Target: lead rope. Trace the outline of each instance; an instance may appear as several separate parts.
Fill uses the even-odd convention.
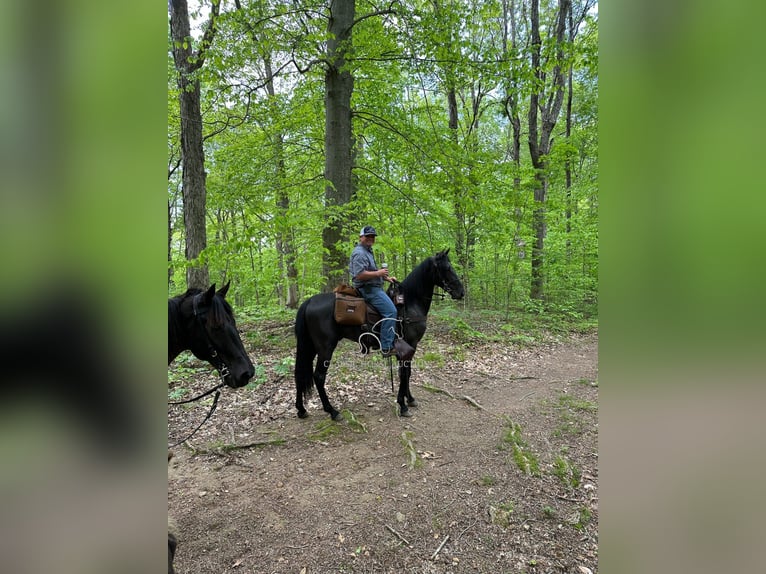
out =
[[[215,396],[210,410],[207,415],[203,420],[189,435],[173,444],[167,448],[173,448],[178,445],[190,439],[210,418],[213,414],[217,406],[218,400],[220,396],[220,390],[217,390],[222,384],[194,399],[195,400],[211,393],[209,392],[215,391]],[[191,402],[189,401],[184,401],[177,403],[170,403],[173,404],[183,404],[183,402]]]
[[[183,439],[169,446],[168,448],[173,448],[191,438],[211,417],[215,411],[221,393],[219,389],[226,384],[222,382],[216,386],[193,398],[182,401],[169,402],[170,405],[179,405],[194,402],[205,397],[214,392],[216,393],[210,409],[208,413],[201,423],[188,435]],[[220,372],[222,381],[224,376],[221,372]],[[225,366],[224,369],[228,371]]]

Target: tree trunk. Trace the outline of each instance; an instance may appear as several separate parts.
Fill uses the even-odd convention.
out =
[[[352,30],[355,14],[355,0],[331,0],[328,27],[331,37],[327,43],[327,57],[328,63],[325,75],[325,173],[326,185],[325,192],[326,224],[323,230],[322,241],[324,250],[323,263],[323,274],[326,279],[323,291],[330,291],[344,278],[348,264],[349,253],[338,244],[343,241],[348,226],[345,221],[346,214],[342,208],[350,202],[354,194],[352,172],[354,164],[351,104],[354,80],[352,74],[345,67],[345,55],[351,50]]]
[[[208,266],[197,261],[200,254],[206,247],[207,242],[205,221],[206,211],[206,194],[201,110],[200,105],[200,89],[199,80],[193,77],[193,73],[202,66],[204,59],[204,47],[210,43],[215,32],[215,21],[220,3],[212,3],[211,20],[200,48],[195,54],[192,49],[188,8],[186,0],[170,0],[171,19],[171,33],[175,66],[178,73],[181,128],[181,142],[183,173],[182,184],[186,245],[185,254],[187,261],[192,262],[187,269],[187,287],[205,288],[209,285]]]
[[[167,250],[168,272],[168,288],[171,285],[173,276],[172,259],[172,230],[173,232],[172,223],[172,206],[170,201],[168,201],[168,227]]]
[[[566,202],[565,207],[566,229],[567,237],[566,241],[567,251],[567,258],[571,259],[571,239],[570,235],[571,231],[572,203],[572,160],[570,155],[565,162],[565,170]],[[572,117],[573,91],[573,73],[574,63],[570,62],[568,70],[567,85],[566,118],[566,131],[565,136],[568,143],[571,141]],[[573,12],[570,8],[569,17],[569,45],[573,47],[576,32],[573,20]]]
[[[546,216],[546,205],[548,185],[548,156],[552,143],[552,134],[564,100],[564,76],[562,66],[566,25],[568,13],[571,9],[571,0],[559,0],[559,5],[554,36],[555,48],[555,56],[550,91],[546,93],[546,70],[548,66],[541,63],[542,42],[540,35],[539,0],[532,0],[530,13],[531,51],[532,70],[536,80],[536,87],[530,96],[530,106],[528,118],[530,155],[535,172],[533,227],[535,236],[535,241],[532,249],[530,299],[544,300],[544,244],[547,233]]]
[[[277,240],[276,245],[279,259],[280,279],[278,286],[279,300],[287,307],[293,309],[298,307],[296,256],[292,238],[291,228],[287,223],[287,214],[290,207],[290,199],[286,189],[286,173],[284,153],[284,135],[279,131],[273,135],[277,187],[276,198],[278,216],[276,220],[277,224]],[[270,56],[266,55],[263,60],[267,77],[266,89],[271,99],[275,99],[275,91],[272,66]]]

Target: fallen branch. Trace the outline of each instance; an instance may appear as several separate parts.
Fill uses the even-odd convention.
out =
[[[436,550],[431,557],[431,560],[434,560],[442,549],[447,541],[448,541],[450,537],[448,534],[442,541]]]
[[[447,395],[449,397],[454,399],[454,395],[453,395],[448,391],[427,383],[422,385],[423,389],[435,393],[439,393]]]
[[[486,409],[469,396],[465,395],[461,397],[461,398],[466,401],[470,404],[477,408],[481,410],[486,410]]]
[[[398,532],[390,526],[386,524],[385,527],[392,533],[396,536],[409,547],[411,547],[411,544]]]
[[[281,438],[263,441],[257,441],[244,444],[225,444],[207,449],[191,447],[193,454],[214,454],[219,455],[226,454],[232,451],[238,450],[242,450],[256,447],[260,447],[285,444],[286,440]]]
[[[458,541],[462,536],[467,531],[475,525],[478,521],[478,519],[477,519],[470,525],[461,531],[457,538]]]

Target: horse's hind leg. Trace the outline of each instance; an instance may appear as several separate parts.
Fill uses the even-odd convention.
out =
[[[331,358],[331,355],[327,357],[323,357],[320,355],[317,360],[317,365],[314,374],[314,382],[321,401],[323,406],[324,411],[330,414],[331,418],[336,421],[342,419],[341,414],[333,407],[328,398],[325,388],[326,377]]]
[[[297,412],[298,418],[305,418],[308,416],[305,408],[303,402],[303,392],[300,384],[296,379],[296,398],[295,405]]]
[[[412,395],[410,391],[410,386],[411,366],[409,361],[404,361],[399,363],[399,373],[400,383],[397,398],[397,402],[400,408],[400,416],[405,417],[413,416],[409,411],[409,407],[417,407],[418,403]]]

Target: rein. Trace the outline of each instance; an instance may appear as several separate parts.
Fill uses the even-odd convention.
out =
[[[179,405],[191,403],[201,399],[215,392],[215,397],[208,413],[199,425],[188,435],[184,438],[169,446],[170,449],[188,440],[211,418],[217,407],[218,402],[221,393],[219,389],[225,385],[222,374],[222,382],[210,389],[193,398],[182,401],[174,401],[167,403],[171,405]]]
[[[199,425],[189,434],[184,438],[169,446],[169,448],[173,448],[178,445],[187,441],[211,418],[217,406],[220,395],[220,387],[224,385],[224,383],[222,383],[197,397],[186,401],[176,402],[172,402],[168,404],[182,404],[195,401],[215,391],[215,396],[209,412]]]
[[[221,379],[219,384],[204,392],[190,399],[179,401],[172,401],[167,404],[172,405],[179,405],[191,403],[199,400],[215,392],[213,402],[207,414],[200,424],[189,434],[184,438],[169,446],[170,449],[188,440],[211,418],[215,411],[221,394],[220,389],[226,385],[225,379],[229,374],[229,369],[223,362],[218,360],[218,354],[209,337],[206,329],[203,323],[202,330],[206,337],[211,357],[210,361],[218,372]],[[198,312],[198,296],[193,297],[193,312],[196,320],[203,321],[203,315]]]

